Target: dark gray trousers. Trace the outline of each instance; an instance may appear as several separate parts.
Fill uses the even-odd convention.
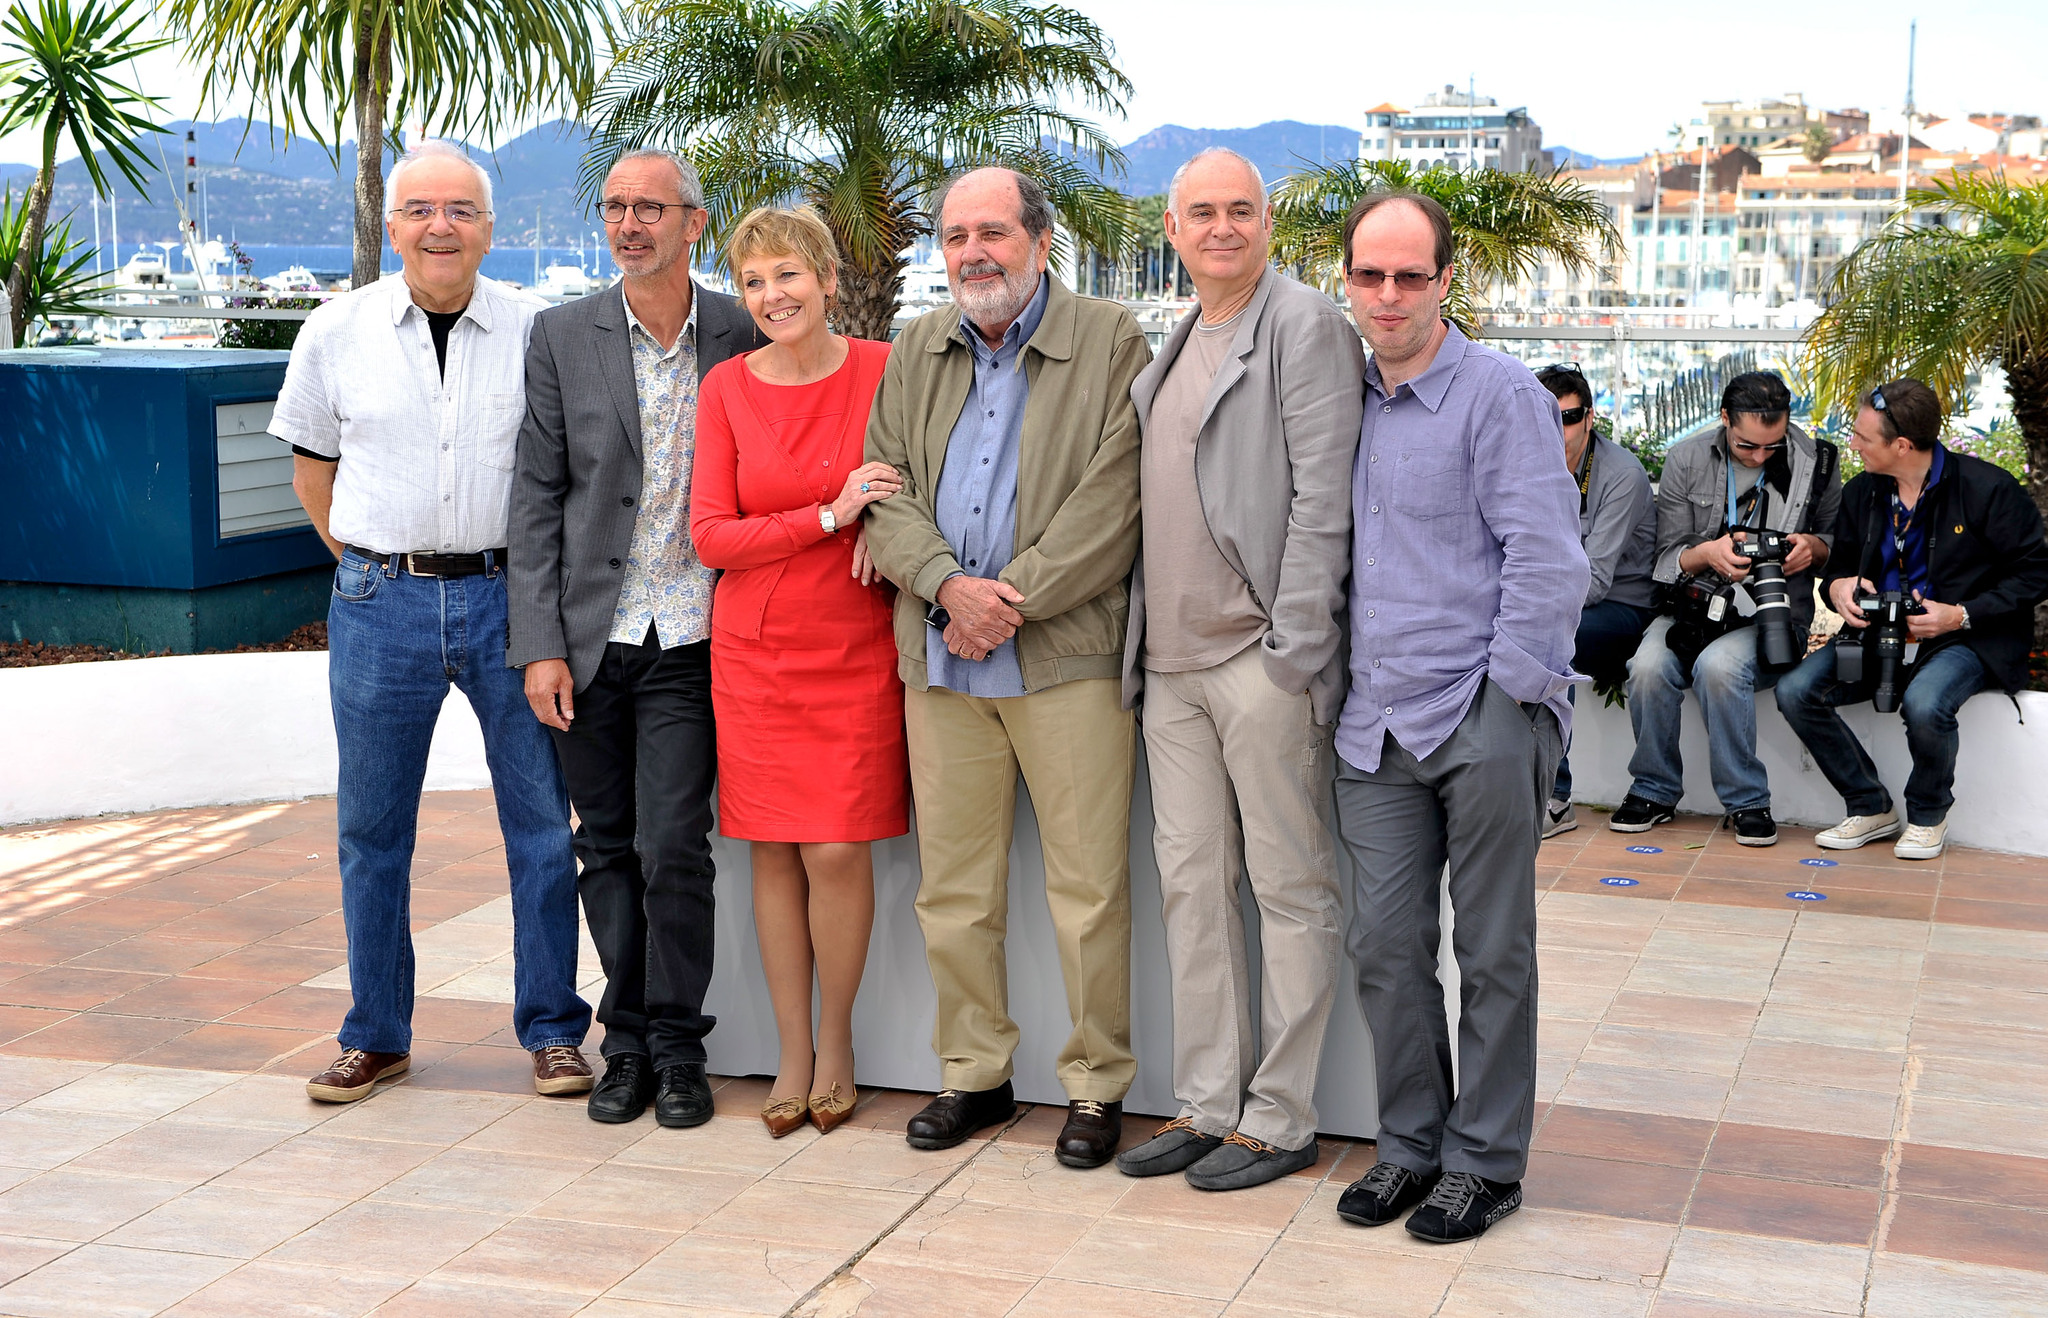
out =
[[[1448,741],[1420,761],[1387,735],[1379,769],[1369,773],[1339,758],[1335,790],[1339,836],[1354,865],[1354,915],[1349,937],[1362,1011],[1373,1036],[1380,1116],[1379,1157],[1420,1174],[1464,1170],[1495,1181],[1519,1181],[1526,1168],[1535,1101],[1537,984],[1534,873],[1542,814],[1562,745],[1557,719],[1546,707],[1526,711],[1489,679]],[[1447,861],[1461,991],[1457,1088],[1454,1092],[1448,1025],[1438,976],[1441,878]]]

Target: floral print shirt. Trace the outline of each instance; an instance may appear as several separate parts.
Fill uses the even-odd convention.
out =
[[[651,625],[664,649],[707,640],[715,572],[702,564],[688,531],[698,389],[696,301],[693,296],[690,314],[673,347],[665,351],[626,304],[642,437],[642,486],[610,640],[636,646],[644,642]]]

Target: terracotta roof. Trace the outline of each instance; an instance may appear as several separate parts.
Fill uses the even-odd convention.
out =
[[[1405,109],[1388,102],[1384,102],[1379,105],[1365,110],[1365,114],[1378,114],[1382,113],[1403,114],[1408,113]]]

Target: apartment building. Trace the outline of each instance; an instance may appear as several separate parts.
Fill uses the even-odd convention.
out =
[[[1826,118],[1808,107],[1802,93],[1788,93],[1784,97],[1741,101],[1713,101],[1702,103],[1704,124],[1713,147],[1738,146],[1753,150],[1789,137],[1802,137],[1815,123],[1826,124]]]
[[[1442,90],[1426,95],[1419,106],[1411,110],[1386,102],[1365,111],[1366,125],[1360,136],[1359,157],[1363,160],[1400,160],[1421,169],[1440,164],[1458,168],[1474,166],[1518,172],[1551,167],[1550,156],[1542,149],[1542,130],[1524,107],[1501,108],[1494,97],[1478,96],[1446,84]]]

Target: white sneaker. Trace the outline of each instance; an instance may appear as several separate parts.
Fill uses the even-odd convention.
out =
[[[1574,806],[1569,802],[1552,799],[1547,802],[1541,837],[1546,839],[1577,828]]]
[[[1946,840],[1946,821],[1935,825],[1907,825],[1894,848],[1894,855],[1900,858],[1921,860],[1938,858],[1944,853]]]
[[[1815,840],[1818,846],[1828,849],[1856,849],[1868,843],[1899,835],[1904,825],[1894,808],[1881,815],[1871,816],[1852,815],[1833,827],[1817,834]]]

